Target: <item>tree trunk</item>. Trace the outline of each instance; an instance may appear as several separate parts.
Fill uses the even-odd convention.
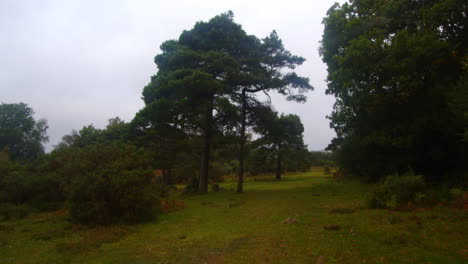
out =
[[[246,106],[247,108],[246,91],[244,90],[243,89],[242,94],[241,125],[239,149],[239,168],[238,181],[237,192],[242,194],[243,190],[244,162],[245,157],[244,152],[245,144],[246,138],[245,140],[246,119]]]
[[[167,170],[167,180],[168,186],[173,184],[172,174],[172,170],[173,169],[169,168]]]
[[[168,186],[168,180],[167,169],[162,169],[162,181],[164,186]]]
[[[278,180],[282,179],[281,178],[281,172],[282,168],[281,163],[281,149],[282,148],[278,147],[277,164],[276,173],[276,177],[274,177]]]
[[[205,126],[203,139],[202,161],[199,179],[198,193],[207,193],[208,185],[209,162],[210,156],[210,152],[212,133],[213,106],[213,96],[211,96],[207,110],[205,114]]]
[[[162,177],[163,185],[168,186],[170,186],[172,183],[172,172],[170,168],[164,168],[166,169],[162,169]]]

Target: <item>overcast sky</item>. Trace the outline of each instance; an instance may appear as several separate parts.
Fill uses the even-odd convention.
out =
[[[305,127],[304,142],[313,150],[323,150],[334,136],[326,116],[331,113],[334,100],[332,96],[325,95],[326,83],[326,66],[322,63],[318,50],[323,30],[322,20],[334,0],[295,0],[283,1],[265,0],[159,1],[75,0],[0,0],[0,102],[9,103],[25,102],[34,109],[36,119],[44,118],[48,120],[50,141],[47,145],[48,151],[61,140],[62,136],[92,123],[97,128],[104,128],[109,118],[117,116],[129,122],[144,105],[140,93],[157,69],[153,61],[154,56],[160,53],[159,45],[167,39],[176,39],[183,30],[191,29],[196,21],[206,21],[219,14],[230,10],[234,12],[236,22],[242,25],[247,33],[263,38],[273,30],[277,31],[287,49],[296,55],[304,56],[307,60],[296,72],[309,78],[316,91],[308,93],[308,103],[302,104],[284,101],[280,96],[272,96],[274,107],[278,112],[299,114]]]

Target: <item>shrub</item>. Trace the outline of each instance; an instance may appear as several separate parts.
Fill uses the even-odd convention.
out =
[[[215,183],[213,184],[211,184],[211,190],[214,192],[218,192],[220,191],[220,187],[219,184]]]
[[[158,184],[154,177],[150,166],[151,159],[148,153],[131,145],[115,144],[110,145],[94,144],[78,150],[71,160],[68,168],[68,172],[75,172],[70,188],[69,205],[72,220],[85,224],[108,224],[118,222],[132,223],[154,218],[160,211],[159,191]]]
[[[55,173],[45,173],[36,169],[35,163],[23,164],[11,161],[8,159],[0,159],[0,172],[1,176],[0,181],[0,202],[4,203],[21,204],[27,204],[40,211],[55,209],[59,203],[65,200],[65,197],[61,189],[61,180]]]
[[[369,200],[370,206],[373,208],[387,208],[394,209],[402,205],[408,204],[409,202],[416,203],[420,203],[425,197],[424,193],[425,189],[425,183],[423,177],[420,175],[415,175],[410,173],[405,175],[400,175],[396,174],[388,176],[382,184],[378,185]]]
[[[185,160],[179,164],[174,168],[172,172],[173,180],[174,183],[183,184],[189,182],[194,178],[198,177],[199,164],[190,160]]]
[[[3,192],[2,200],[14,203],[27,203],[36,206],[46,203],[59,203],[65,199],[60,187],[62,181],[54,174],[43,174],[26,171],[20,171],[9,175],[3,181],[5,188]]]
[[[185,187],[185,193],[196,193],[198,190],[199,181],[197,177],[191,177],[191,178]]]
[[[216,182],[221,181],[222,177],[229,174],[231,172],[227,166],[226,165],[226,164],[219,162],[213,162],[210,164],[209,175],[209,181],[213,181]]]
[[[450,197],[452,200],[461,199],[463,195],[464,192],[463,191],[461,188],[452,188],[449,190],[450,196]]]

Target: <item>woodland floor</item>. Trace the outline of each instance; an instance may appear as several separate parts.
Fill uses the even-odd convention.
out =
[[[307,173],[286,175],[282,181],[276,181],[266,178],[254,181],[249,179],[245,185],[245,194],[234,193],[235,182],[222,182],[220,192],[177,198],[184,208],[163,215],[153,222],[135,225],[119,225],[92,228],[69,223],[66,210],[32,215],[22,220],[0,222],[0,263],[136,263],[174,264],[185,263],[318,263],[468,263],[468,216],[466,211],[437,207],[432,209],[409,212],[398,212],[385,210],[365,209],[365,198],[370,191],[371,186],[355,182],[338,182],[325,175],[319,167]]]

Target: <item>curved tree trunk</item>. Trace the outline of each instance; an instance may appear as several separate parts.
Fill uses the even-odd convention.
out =
[[[242,92],[242,99],[241,120],[241,125],[239,149],[239,168],[238,181],[237,192],[242,194],[243,190],[244,162],[245,157],[245,153],[244,147],[245,149],[245,144],[246,138],[245,140],[246,119],[246,106],[247,108],[246,92],[244,89]]]

